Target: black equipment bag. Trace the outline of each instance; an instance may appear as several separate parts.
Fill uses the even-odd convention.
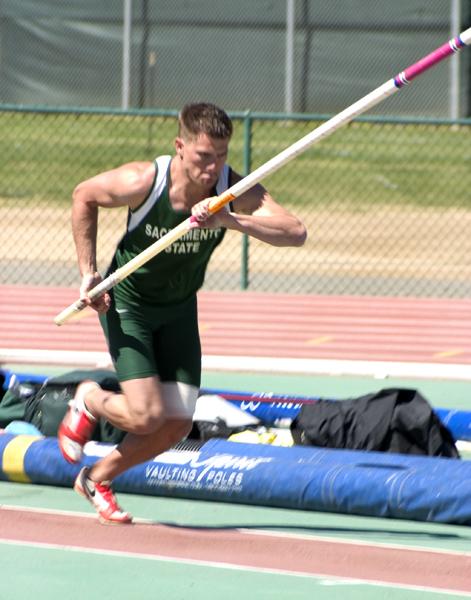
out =
[[[417,391],[412,389],[390,388],[356,398],[343,400],[320,400],[310,404],[304,404],[291,425],[291,431],[295,444],[330,448],[390,452],[408,454],[460,458],[452,434],[442,423],[425,398]]]

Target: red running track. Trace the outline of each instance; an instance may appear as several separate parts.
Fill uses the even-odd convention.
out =
[[[203,355],[369,361],[390,361],[471,365],[471,300],[273,294],[252,292],[204,292],[199,293],[199,313]],[[58,327],[53,322],[54,316],[77,299],[77,291],[71,288],[14,286],[0,286],[0,348],[105,352],[106,348],[97,317],[93,316]]]
[[[306,536],[294,536],[237,529],[193,528],[148,523],[120,526],[109,526],[105,529],[96,520],[80,516],[16,509],[12,507],[0,507],[0,539],[35,544],[52,544],[61,547],[119,553],[126,555],[173,559],[177,561],[187,560],[222,566],[236,566],[254,569],[265,569],[324,577],[344,578],[395,585],[424,587],[429,590],[442,591],[471,592],[471,555],[462,553],[450,553],[431,550],[369,545],[364,543],[333,541]]]

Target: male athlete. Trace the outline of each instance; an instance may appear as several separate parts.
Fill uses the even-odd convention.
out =
[[[200,385],[201,369],[201,351],[198,327],[196,293],[203,283],[207,265],[213,251],[223,239],[226,229],[236,230],[275,246],[302,246],[307,232],[300,220],[277,203],[261,185],[257,185],[211,216],[208,210],[209,199],[220,194],[242,178],[226,164],[232,129],[231,120],[223,110],[209,103],[187,104],[181,111],[174,156],[161,156],[152,162],[132,162],[97,175],[79,184],[73,192],[72,226],[81,277],[80,298],[98,311],[122,393],[112,393],[89,381],[80,384],[58,432],[59,447],[66,460],[74,464],[81,460],[85,443],[90,439],[98,419],[103,418],[127,433],[122,442],[107,455],[92,466],[83,468],[75,481],[74,489],[89,500],[104,523],[131,523],[133,518],[119,506],[111,488],[111,481],[129,468],[150,459],[172,447],[189,433]],[[92,302],[86,294],[103,279],[97,271],[96,250],[98,208],[129,207],[127,229],[114,254],[109,272],[116,270],[192,214],[194,225],[186,235],[137,270],[107,293]]]

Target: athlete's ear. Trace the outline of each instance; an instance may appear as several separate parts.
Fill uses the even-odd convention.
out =
[[[181,137],[177,137],[175,140],[175,144],[176,154],[180,156],[180,159],[184,158],[183,157],[184,141]]]

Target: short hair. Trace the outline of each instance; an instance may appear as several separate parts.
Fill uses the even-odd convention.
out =
[[[232,121],[224,110],[210,103],[191,103],[185,105],[180,112],[179,119],[178,135],[185,139],[195,139],[201,134],[205,134],[214,139],[230,139],[233,131]]]

